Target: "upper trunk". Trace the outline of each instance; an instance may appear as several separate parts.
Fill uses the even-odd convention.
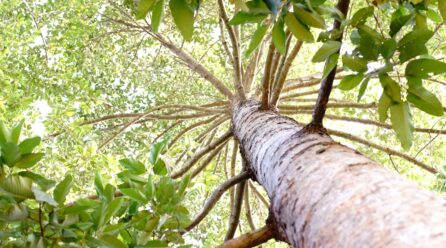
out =
[[[422,189],[356,151],[333,141],[328,135],[320,133],[311,134],[301,131],[301,127],[293,120],[270,111],[261,111],[257,102],[234,103],[233,110],[233,123],[234,133],[240,142],[243,154],[259,183],[266,189],[272,204],[271,209],[277,225],[278,231],[284,234],[288,242],[295,247],[444,247],[446,243],[446,201],[433,193]]]

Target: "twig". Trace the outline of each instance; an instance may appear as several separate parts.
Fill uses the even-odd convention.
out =
[[[245,234],[237,238],[226,241],[221,245],[217,247],[219,248],[245,248],[254,247],[266,242],[271,239],[274,238],[274,230],[272,226],[270,225],[266,225],[266,226],[260,229],[259,229],[247,234]]]
[[[246,183],[246,181],[241,181],[243,182],[238,183],[235,193],[234,202],[231,209],[231,214],[229,220],[228,229],[225,237],[225,241],[229,240],[233,238],[237,228],[240,218],[241,207],[243,200],[244,190]]]

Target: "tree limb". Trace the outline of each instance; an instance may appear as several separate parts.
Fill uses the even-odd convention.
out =
[[[259,229],[247,234],[245,234],[237,238],[229,240],[223,243],[222,245],[218,246],[218,248],[247,248],[254,247],[266,242],[271,239],[274,238],[274,230],[272,226],[270,225],[266,225],[266,226],[260,229]]]
[[[245,171],[243,172],[242,172],[238,175],[229,179],[215,189],[212,194],[209,198],[204,205],[203,209],[196,215],[192,221],[184,230],[189,231],[199,224],[207,215],[212,209],[221,197],[228,189],[237,184],[248,179],[250,177],[250,173],[249,173]]]
[[[244,189],[246,184],[246,181],[241,181],[243,182],[238,183],[235,193],[234,202],[231,209],[231,214],[229,220],[228,229],[225,237],[225,241],[229,240],[233,238],[240,220],[240,216],[241,208],[243,200]]]
[[[182,168],[181,167],[178,171],[171,174],[171,177],[175,179],[180,177],[190,170],[191,167],[202,157],[206,154],[210,152],[220,145],[222,144],[230,138],[232,137],[232,131],[228,131],[219,138],[210,144],[204,147],[190,158],[186,161]]]
[[[252,214],[249,199],[249,187],[247,186],[245,186],[244,201],[245,211],[245,215],[248,223],[252,231],[256,230],[254,222],[252,218]]]
[[[269,108],[269,103],[270,91],[269,93],[270,88],[272,67],[273,60],[275,47],[273,41],[271,41],[269,47],[264,69],[264,76],[262,82],[262,94],[261,109],[266,110],[270,109]]]
[[[319,129],[323,127],[323,123],[322,123],[325,113],[331,91],[336,74],[337,70],[337,66],[335,66],[324,80],[322,80],[317,102],[316,101],[316,106],[314,110],[311,123],[308,125]],[[350,0],[338,0],[337,9],[346,17],[349,8]],[[335,20],[333,29],[338,31],[341,26],[341,21]],[[342,30],[340,34],[336,40],[342,43],[343,34]],[[340,47],[336,53],[339,55]],[[327,64],[329,60],[328,58],[326,64]]]

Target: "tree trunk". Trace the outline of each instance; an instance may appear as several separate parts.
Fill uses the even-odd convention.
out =
[[[279,233],[294,247],[446,247],[446,201],[433,193],[422,189],[356,151],[333,141],[328,135],[321,133],[309,133],[301,131],[301,127],[293,120],[270,111],[259,110],[259,103],[252,101],[233,104],[233,123],[234,133],[240,142],[243,156],[247,161],[256,179],[266,190],[271,201],[271,210]]]

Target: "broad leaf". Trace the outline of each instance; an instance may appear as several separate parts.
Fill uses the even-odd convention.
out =
[[[138,201],[142,203],[146,203],[147,201],[147,200],[142,193],[138,190],[134,188],[124,188],[126,189],[121,189],[121,193],[126,196],[133,200]]]
[[[336,53],[330,56],[325,64],[322,77],[321,80],[325,79],[330,73],[337,65],[337,61],[339,57],[339,55],[340,54]]]
[[[32,180],[28,178],[16,175],[12,175],[12,176],[0,178],[0,193],[8,195],[12,197],[16,198],[17,201],[21,201],[27,199],[34,198],[34,195],[31,188],[32,186]]]
[[[444,111],[441,103],[435,95],[424,88],[421,84],[421,79],[416,78],[408,77],[409,82],[409,86],[408,91],[407,100],[413,104],[418,108],[423,111],[429,114],[437,116],[442,116]]]
[[[40,144],[41,140],[41,138],[39,137],[32,137],[34,138],[29,138],[22,141],[19,145],[20,150],[22,154],[26,154],[31,153],[34,149],[36,147]]]
[[[286,35],[284,29],[284,23],[282,18],[279,18],[279,19],[275,24],[273,27],[272,32],[272,39],[274,44],[276,48],[282,55],[285,54],[286,46]]]
[[[136,14],[136,18],[137,20],[145,18],[147,14],[155,0],[139,0],[139,1]]]
[[[8,142],[1,147],[1,154],[5,163],[9,166],[13,167],[15,163],[20,159],[21,155],[20,149],[19,148],[16,144],[9,142]]]
[[[22,121],[13,128],[12,127],[11,134],[11,142],[15,144],[19,144],[18,143],[22,129],[24,122],[24,120],[22,120]]]
[[[360,72],[364,72],[367,71],[368,67],[367,66],[367,60],[357,57],[358,56],[343,55],[342,58],[343,65],[348,68],[354,71]]]
[[[370,79],[369,77],[365,77],[361,82],[361,84],[358,94],[357,101],[359,102],[363,96],[367,88],[368,84],[368,83]]]
[[[312,62],[321,62],[325,61],[328,57],[337,52],[338,52],[341,46],[341,43],[342,42],[329,40],[330,41],[325,42],[322,46],[315,54],[312,59]]]
[[[249,57],[252,53],[254,51],[258,48],[264,37],[269,26],[267,25],[260,25],[254,33],[251,39],[250,43],[246,52],[246,56]]]
[[[44,153],[30,153],[32,154],[28,154],[22,155],[20,159],[15,163],[14,162],[14,167],[22,169],[27,169],[32,167],[40,161],[44,155]]]
[[[323,29],[325,28],[325,22],[323,18],[318,14],[315,12],[310,12],[302,8],[296,7],[294,9],[294,13],[298,20],[302,22],[304,24],[308,26]]]
[[[364,74],[362,73],[357,73],[359,74],[354,74],[345,76],[337,87],[342,90],[350,90],[354,88],[358,85],[360,84],[364,77]]]
[[[158,159],[159,154],[164,150],[167,145],[168,141],[168,139],[165,139],[155,144],[153,144],[149,153],[149,162],[153,165],[155,164]]]
[[[166,175],[168,173],[167,168],[165,163],[162,159],[158,159],[153,168],[153,172],[157,175]]]
[[[446,71],[446,63],[437,60],[431,59],[418,59],[416,60],[410,61],[407,65],[405,71],[406,76],[416,77],[421,78],[427,78],[431,75],[428,74],[438,75],[437,74],[445,73]]]
[[[41,202],[45,202],[53,206],[57,206],[58,205],[56,201],[48,194],[41,190],[36,187],[32,187],[32,191],[34,194],[36,200]]]
[[[413,138],[413,131],[412,118],[409,106],[407,102],[401,102],[390,105],[390,108],[392,128],[394,129],[404,149],[407,150],[411,147]]]
[[[289,12],[285,16],[285,22],[290,31],[291,31],[296,38],[302,41],[309,42],[314,42],[314,38],[313,36],[307,27],[306,27],[298,20],[296,18],[293,14]]]
[[[191,41],[192,39],[194,28],[193,23],[194,25],[194,12],[189,6],[186,0],[170,0],[169,5],[174,21],[174,22],[180,31],[183,37],[186,41]]]
[[[397,43],[396,42],[394,39],[389,39],[385,41],[384,41],[381,47],[380,52],[385,59],[390,59],[393,55],[396,50]]]
[[[373,6],[369,6],[369,7],[362,8],[355,12],[355,13],[351,19],[351,25],[354,27],[358,26],[356,25],[364,24],[366,21],[368,17],[372,16],[374,12],[374,8]]]
[[[17,174],[20,175],[20,176],[29,178],[35,183],[44,191],[46,191],[54,186],[57,183],[53,180],[50,180],[38,174],[28,171],[22,171]]]
[[[143,163],[140,162],[134,159],[126,159],[128,158],[119,160],[120,165],[127,169],[133,173],[137,175],[139,175],[145,173],[146,169]]]
[[[234,16],[229,22],[230,25],[236,25],[248,23],[259,23],[268,16],[268,15],[264,13],[252,12],[238,11]]]
[[[164,8],[165,0],[158,0],[158,1],[154,6],[152,13],[151,19],[151,23],[153,32],[158,32],[160,24],[163,18],[164,14]]]
[[[67,175],[55,188],[53,194],[54,199],[60,204],[58,205],[63,205],[67,196],[70,190],[73,185],[73,178],[71,175]]]
[[[388,114],[387,113],[389,108],[392,103],[392,100],[389,98],[385,92],[383,92],[379,100],[378,104],[378,108],[379,120],[382,122],[386,122],[384,121],[388,118]]]
[[[446,25],[446,0],[438,0],[438,8],[442,17],[444,25],[445,23]]]

